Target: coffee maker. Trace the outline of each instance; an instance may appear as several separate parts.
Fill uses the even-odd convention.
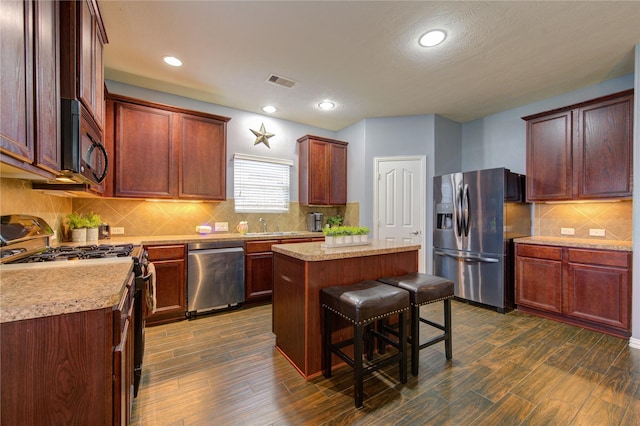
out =
[[[318,232],[322,231],[323,223],[323,213],[313,213],[313,212],[308,214],[307,219],[307,227],[309,232]]]

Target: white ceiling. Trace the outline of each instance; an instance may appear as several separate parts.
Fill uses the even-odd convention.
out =
[[[634,45],[640,42],[640,1],[499,2],[357,1],[125,1],[98,0],[110,43],[105,48],[105,78],[262,114],[261,107],[270,103],[277,107],[276,117],[336,131],[367,117],[437,114],[462,123],[633,72]],[[449,36],[442,45],[429,49],[418,47],[417,40],[427,29],[445,29]],[[292,89],[265,82],[271,73],[297,81]],[[185,64],[179,68],[168,67],[160,59],[166,55],[178,56]],[[316,104],[327,97],[338,105],[331,112],[318,111]]]

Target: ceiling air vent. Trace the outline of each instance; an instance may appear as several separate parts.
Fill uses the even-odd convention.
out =
[[[293,87],[296,83],[295,81],[273,74],[272,74],[268,77],[267,82],[289,88]]]

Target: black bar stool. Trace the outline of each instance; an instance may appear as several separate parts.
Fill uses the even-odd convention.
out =
[[[351,285],[322,288],[320,298],[324,316],[322,360],[323,375],[327,378],[331,377],[331,360],[333,352],[354,369],[354,400],[356,408],[363,408],[363,376],[394,362],[399,362],[399,381],[406,384],[407,378],[406,322],[405,313],[409,308],[409,295],[407,291],[370,280]],[[353,338],[334,343],[332,341],[332,321],[336,315],[341,317],[353,324]],[[374,322],[398,313],[400,325],[396,340],[378,332],[372,326]],[[398,350],[396,354],[372,362],[373,354],[373,337],[381,339]],[[342,348],[353,345],[353,359],[343,352]],[[369,362],[363,366],[363,341],[366,341],[366,354]]]
[[[378,281],[406,290],[410,293],[411,316],[411,322],[409,342],[411,346],[411,371],[414,376],[418,376],[419,350],[443,341],[445,342],[446,359],[452,359],[451,304],[451,300],[454,296],[454,282],[441,277],[416,272],[394,277],[380,278]],[[444,325],[420,317],[420,306],[444,300]],[[443,331],[443,333],[430,339],[424,343],[420,344],[419,330],[420,322],[424,323]],[[392,331],[385,327],[385,331]]]

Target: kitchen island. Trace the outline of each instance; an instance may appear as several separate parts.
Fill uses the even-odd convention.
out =
[[[325,248],[324,244],[319,242],[276,245],[272,247],[274,254],[273,274],[274,282],[272,307],[273,311],[273,331],[276,336],[276,347],[305,378],[309,379],[321,373],[321,319],[320,292],[322,288],[339,285],[349,285],[365,280],[373,280],[385,276],[394,276],[418,271],[418,253],[421,245],[397,243],[375,240],[366,245],[335,248]],[[347,337],[351,330],[344,321],[344,325],[333,332],[337,339]]]

